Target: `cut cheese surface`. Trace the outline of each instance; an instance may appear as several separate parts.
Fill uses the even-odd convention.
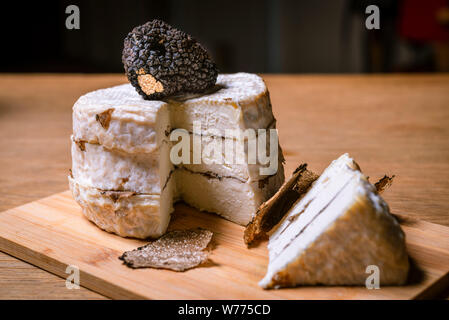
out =
[[[176,197],[183,200],[188,204],[203,211],[214,212],[227,219],[241,225],[245,225],[250,222],[260,204],[270,198],[277,191],[284,181],[284,174],[282,166],[276,175],[270,176],[264,180],[243,182],[235,178],[229,177],[224,177],[218,178],[208,174],[192,172],[184,169],[180,169],[175,172],[177,191]]]
[[[279,225],[273,232],[268,245],[270,257],[273,259],[278,256],[281,250],[297,236],[297,230],[302,230],[307,224],[309,217],[313,216],[318,212],[320,212],[329,205],[329,204],[354,175],[354,171],[358,168],[354,161],[345,154],[337,160],[333,161],[330,165],[313,184],[313,187],[302,197],[296,201]],[[346,169],[350,168],[354,170]]]
[[[406,251],[404,234],[396,220],[390,214],[388,206],[360,171],[358,166],[346,153],[331,164],[313,184],[310,190],[295,203],[270,236],[269,243],[269,264],[266,276],[258,283],[265,288],[274,288],[290,286],[323,284],[328,285],[364,285],[368,275],[365,270],[371,265],[379,268],[381,285],[396,285],[406,282],[409,265]]]

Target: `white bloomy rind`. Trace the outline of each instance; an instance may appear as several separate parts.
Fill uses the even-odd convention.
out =
[[[131,191],[144,194],[160,194],[167,180],[169,174],[174,168],[169,159],[169,152],[170,146],[168,142],[164,141],[156,152],[150,153],[128,153],[118,150],[110,150],[99,144],[83,143],[82,147],[72,139],[72,174],[81,185],[104,190]]]
[[[329,285],[364,285],[367,277],[366,268],[372,264],[380,269],[380,284],[387,285],[402,284],[406,281],[409,265],[406,251],[404,234],[396,220],[391,216],[388,206],[360,171],[357,164],[345,153],[332,163],[314,183],[309,191],[295,203],[270,236],[268,247],[270,253],[268,271],[259,284],[265,289],[289,286],[322,284]]]

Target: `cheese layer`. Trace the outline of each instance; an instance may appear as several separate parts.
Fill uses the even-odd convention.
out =
[[[100,144],[109,149],[119,149],[129,153],[150,153],[157,149],[158,144],[172,128],[181,128],[193,133],[193,121],[200,121],[203,134],[222,136],[228,136],[226,130],[234,130],[243,131],[247,129],[258,129],[267,128],[274,120],[268,91],[262,79],[256,75],[244,73],[219,75],[217,81],[217,91],[194,98],[166,102],[143,100],[130,84],[126,84],[91,92],[79,98],[73,108],[73,134],[76,141],[86,141]],[[105,121],[99,121],[99,116],[109,112],[111,116]]]
[[[245,130],[276,128],[267,89],[262,79],[254,74],[239,73],[230,75],[219,75],[216,90],[208,94],[178,98],[167,101],[144,101],[130,84],[95,91],[80,97],[73,107],[72,170],[73,178],[70,183],[76,199],[88,218],[104,229],[125,236],[156,234],[167,226],[172,204],[175,199],[181,199],[200,209],[215,212],[236,223],[245,224],[249,222],[260,204],[277,191],[284,179],[282,151],[277,144],[278,158],[275,164],[278,169],[275,175],[263,175],[259,169],[270,165],[257,162],[248,164],[248,145],[255,137],[247,138]],[[170,134],[177,129],[182,129],[189,134],[191,164],[173,164],[170,158],[170,151],[175,148],[175,142],[170,141]],[[225,150],[225,139],[244,146],[233,150],[233,158],[231,162],[222,161],[230,154]],[[108,191],[121,191],[135,193],[130,197],[115,201],[104,194]],[[200,137],[202,147],[200,163],[193,161],[193,140]],[[154,204],[159,201],[159,205],[140,205],[139,200],[151,198]],[[200,135],[195,134],[198,122],[201,127]],[[148,232],[136,231],[146,225]],[[265,154],[270,154],[270,143],[266,147]],[[158,220],[152,214],[160,209]],[[217,149],[221,142],[222,150]],[[115,212],[127,212],[122,215]],[[137,211],[133,213],[134,204]]]
[[[164,234],[170,220],[170,215],[173,210],[173,179],[169,180],[167,185],[162,194],[134,194],[130,192],[112,192],[84,186],[79,183],[69,176],[69,186],[76,201],[80,204],[84,215],[102,229],[119,235],[125,237],[145,238],[149,237],[156,238]]]

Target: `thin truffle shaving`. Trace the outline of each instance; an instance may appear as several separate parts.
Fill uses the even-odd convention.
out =
[[[174,230],[164,235],[157,240],[134,250],[125,252],[119,259],[123,260],[126,265],[131,268],[157,268],[168,269],[176,271],[184,271],[195,267],[207,261],[210,253],[208,247],[213,235],[211,231],[200,228],[186,230]]]

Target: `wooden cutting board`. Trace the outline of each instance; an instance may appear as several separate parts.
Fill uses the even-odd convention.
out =
[[[26,261],[64,278],[68,276],[65,272],[68,265],[79,266],[81,285],[112,298],[187,299],[397,299],[430,298],[449,286],[449,228],[439,225],[403,217],[399,218],[406,235],[408,249],[413,267],[408,285],[400,287],[382,287],[376,290],[369,290],[364,287],[302,287],[298,288],[266,291],[258,287],[257,283],[264,275],[268,260],[267,250],[265,242],[256,248],[246,249],[242,239],[243,228],[212,214],[200,212],[183,204],[177,205],[169,229],[185,229],[199,226],[214,231],[214,248],[210,257],[210,262],[204,266],[181,273],[166,270],[144,269],[132,270],[125,266],[118,258],[124,251],[133,249],[144,244],[144,241],[123,238],[102,231],[83,217],[79,207],[72,198],[70,192],[67,191],[0,213],[0,250]]]

